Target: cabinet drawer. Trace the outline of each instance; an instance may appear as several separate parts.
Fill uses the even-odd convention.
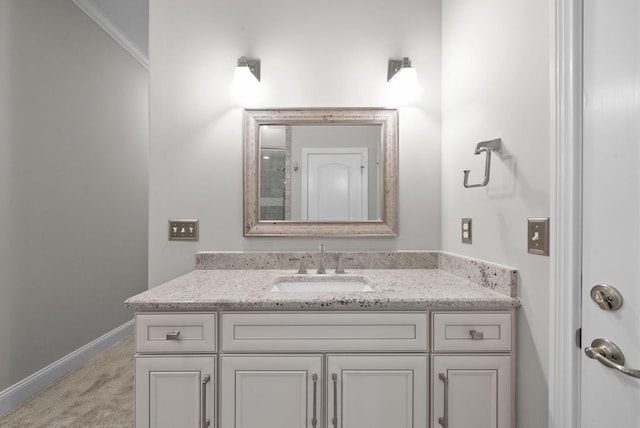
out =
[[[214,352],[216,348],[216,315],[212,313],[174,313],[170,314],[136,314],[136,352],[141,353],[153,353]]]
[[[455,313],[434,313],[432,322],[433,328],[433,351],[466,351],[481,352],[510,351],[512,347],[512,316],[511,312],[491,313],[481,313],[475,312]]]
[[[222,351],[227,352],[336,351],[426,351],[428,346],[427,313],[361,313],[222,313]]]

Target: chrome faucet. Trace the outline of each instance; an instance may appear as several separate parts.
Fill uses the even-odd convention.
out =
[[[320,251],[319,257],[319,261],[318,265],[317,274],[326,274],[326,271],[324,267],[324,262],[325,248],[324,244],[320,244],[319,247],[319,253]]]
[[[300,262],[298,272],[296,273],[301,274],[307,274],[306,266],[305,264],[305,260],[304,256],[300,256],[302,257],[293,257],[288,259],[291,261],[298,261]]]
[[[338,274],[343,274],[345,273],[344,266],[345,262],[348,261],[354,261],[353,257],[349,257],[343,258],[340,257],[340,253],[337,256],[337,263],[335,273]]]

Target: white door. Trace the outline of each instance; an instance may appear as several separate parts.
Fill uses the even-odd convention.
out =
[[[331,428],[428,428],[427,412],[428,406],[428,361],[426,355],[411,355],[407,356],[393,355],[329,355],[327,359],[327,426]]]
[[[510,428],[512,419],[511,410],[511,356],[503,355],[434,355],[432,362],[432,427],[463,428]]]
[[[367,148],[302,148],[303,165],[302,186],[302,218],[311,221],[356,221],[367,220],[368,214],[368,157]]]
[[[220,428],[303,428],[322,427],[321,415],[322,397],[322,357],[318,355],[300,356],[274,355],[269,356],[258,355],[254,356],[221,356]]]
[[[582,315],[582,351],[581,371],[581,428],[611,427],[632,428],[640,426],[640,379],[626,375],[586,356],[586,350],[596,338],[606,339],[616,344],[622,351],[626,360],[620,366],[640,370],[640,0],[584,0],[584,97],[583,248]],[[608,284],[619,290],[624,300],[622,307],[617,311],[604,310],[592,300],[590,290],[596,284]]]

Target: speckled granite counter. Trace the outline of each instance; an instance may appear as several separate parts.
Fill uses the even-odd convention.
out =
[[[473,283],[467,279],[437,268],[425,269],[350,269],[346,275],[364,276],[371,282],[373,291],[365,292],[298,293],[270,292],[271,288],[279,277],[293,275],[295,271],[290,269],[223,269],[197,270],[130,298],[125,302],[126,306],[141,311],[200,311],[223,310],[420,310],[436,308],[477,309],[499,309],[519,306],[519,300],[509,294],[500,293],[484,285]],[[307,278],[311,275],[299,275]]]

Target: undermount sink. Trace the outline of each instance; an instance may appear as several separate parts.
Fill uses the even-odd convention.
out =
[[[306,277],[286,277],[278,278],[270,291],[273,292],[295,292],[299,293],[312,292],[364,292],[373,291],[371,286],[369,280],[364,277],[358,276],[310,276]]]

